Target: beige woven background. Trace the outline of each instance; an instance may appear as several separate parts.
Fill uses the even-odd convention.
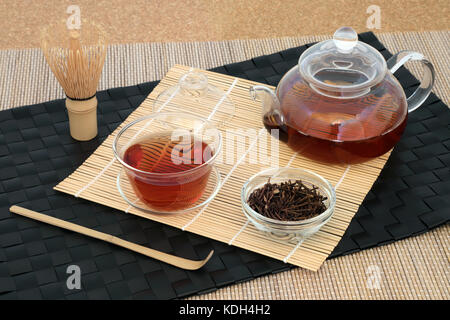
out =
[[[200,41],[269,38],[318,34],[331,34],[340,26],[351,26],[359,32],[368,31],[367,20],[373,13],[369,7],[375,5],[380,7],[380,31],[391,32],[444,30],[450,29],[450,2],[446,0],[280,0],[174,0],[166,1],[152,0],[0,0],[0,49],[13,49],[38,47],[40,28],[49,21],[68,18],[67,7],[74,4],[80,7],[81,17],[103,24],[111,43],[159,42],[178,41]]]
[[[189,299],[390,299],[449,299],[450,284],[449,265],[449,226],[447,225],[422,235],[410,238],[385,246],[362,251],[351,255],[328,260],[317,273],[298,268],[290,271],[258,278],[254,280],[226,287],[209,294],[193,297]],[[109,47],[105,66],[99,86],[100,90],[112,87],[125,86],[160,79],[170,67],[177,63],[205,69],[270,53],[326,38],[322,36],[310,36],[273,39],[178,43],[146,43],[113,45]],[[47,66],[39,49],[0,50],[0,110],[65,97]],[[450,31],[437,31],[436,32],[379,34],[380,39],[392,53],[405,49],[416,50],[425,54],[433,63],[437,71],[437,80],[434,91],[445,103],[449,105],[449,91]],[[375,278],[379,279],[379,289],[370,289],[367,282]],[[408,65],[414,72],[419,71],[415,64]],[[381,273],[379,278],[375,275],[376,269]]]

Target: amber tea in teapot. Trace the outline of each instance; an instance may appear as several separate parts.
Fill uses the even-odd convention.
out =
[[[279,129],[279,138],[300,154],[312,159],[328,163],[360,163],[377,157],[389,151],[399,141],[406,126],[408,113],[418,108],[428,96],[434,82],[434,68],[419,52],[403,51],[386,61],[377,50],[358,40],[356,32],[347,26],[337,30],[332,39],[321,42],[309,48],[301,55],[298,65],[289,70],[282,78],[275,91],[262,85],[253,86],[250,90],[254,98],[263,101],[263,123],[268,130]],[[420,85],[410,97],[406,98],[403,89],[393,74],[400,67],[409,60],[419,60],[424,66],[424,73]]]
[[[270,111],[263,116],[264,125],[268,130],[279,129],[279,137],[296,151],[312,159],[329,163],[356,163],[369,160],[390,150],[395,143],[400,139],[407,122],[405,101],[396,97],[400,94],[399,89],[387,80],[372,88],[370,95],[344,100],[337,100],[318,93],[303,82],[296,83],[284,96],[280,107],[284,115],[284,125],[277,113]],[[365,81],[365,75],[353,72],[348,72],[338,75],[332,70],[323,70],[317,77],[328,83],[352,83]],[[403,108],[405,112],[398,112]],[[336,108],[339,103],[341,108]]]

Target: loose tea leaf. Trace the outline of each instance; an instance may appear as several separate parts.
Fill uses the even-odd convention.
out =
[[[327,198],[318,192],[318,186],[313,186],[310,188],[304,184],[301,180],[282,182],[280,184],[270,183],[270,179],[264,186],[253,191],[248,198],[248,204],[253,210],[266,217],[283,221],[295,221],[307,219],[317,216],[324,212],[327,208],[324,202]]]

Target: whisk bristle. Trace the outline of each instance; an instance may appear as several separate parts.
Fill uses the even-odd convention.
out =
[[[64,28],[65,25],[52,25],[43,30],[41,40],[41,46],[47,62],[56,78],[69,98],[76,99],[86,99],[95,95],[106,55],[106,48],[105,35],[103,29],[95,23],[87,23],[83,21],[81,31],[75,30],[70,31]]]

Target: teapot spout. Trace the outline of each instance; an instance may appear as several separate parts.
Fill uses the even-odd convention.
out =
[[[269,132],[272,136],[284,142],[288,142],[287,128],[284,123],[284,119],[283,115],[281,111],[280,104],[279,100],[274,91],[267,87],[261,85],[257,85],[250,88],[250,94],[252,98],[256,101],[261,101],[262,105],[262,117],[263,123],[265,127]]]
[[[270,113],[273,113],[281,115],[280,108],[280,103],[278,98],[273,90],[265,86],[261,85],[255,85],[250,88],[250,94],[254,101],[261,101],[262,105],[262,112],[263,116]]]

